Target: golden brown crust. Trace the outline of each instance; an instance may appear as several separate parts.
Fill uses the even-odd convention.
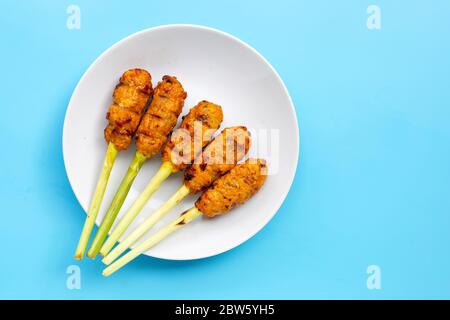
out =
[[[194,205],[207,217],[212,217],[226,213],[234,207],[242,204],[255,194],[261,188],[265,181],[267,174],[266,162],[261,159],[250,159],[244,163],[237,165],[225,175],[215,181],[211,187],[202,194]]]
[[[246,155],[249,149],[251,141],[250,134],[246,127],[241,126],[237,126],[224,129],[204,150],[195,161],[193,165],[186,169],[184,184],[188,187],[192,194],[199,192],[209,187],[215,180],[229,171]]]
[[[174,77],[165,75],[154,90],[153,99],[145,114],[142,119],[137,131],[136,138],[136,145],[138,150],[147,157],[151,157],[159,151],[166,141],[168,136],[177,122],[178,117],[182,110],[187,95],[179,81]]]
[[[132,137],[137,129],[148,100],[152,93],[151,75],[147,71],[140,69],[130,69],[123,73],[118,84],[115,89],[113,95],[113,103],[108,110],[107,117],[109,123],[104,132],[106,141],[113,143],[118,150],[122,150],[127,149],[131,142]]]
[[[210,141],[213,135],[220,126],[223,120],[223,115],[221,106],[207,101],[202,101],[190,109],[189,113],[183,117],[183,120],[179,127],[172,133],[171,137],[164,148],[162,154],[162,160],[171,162],[173,167],[173,172],[181,171],[193,162],[194,159]]]

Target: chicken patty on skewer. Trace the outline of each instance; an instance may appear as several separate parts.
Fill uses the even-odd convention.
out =
[[[179,127],[172,134],[162,153],[162,161],[172,163],[172,172],[177,172],[183,170],[194,161],[197,156],[210,141],[214,133],[220,126],[223,120],[223,115],[221,106],[205,100],[203,100],[193,107],[187,115],[183,117],[183,120]],[[200,126],[196,127],[197,123]]]
[[[183,117],[181,125],[172,134],[162,153],[162,165],[158,171],[141,194],[120,220],[100,250],[101,255],[106,256],[128,227],[140,212],[151,196],[159,187],[162,182],[172,173],[180,171],[193,162],[194,158],[201,152],[203,147],[210,142],[213,134],[220,126],[223,119],[222,109],[219,105],[206,101],[202,101],[191,109],[187,115]]]
[[[185,99],[187,95],[182,86],[176,77],[166,75],[158,84],[153,91],[153,98],[142,119],[136,132],[136,143],[137,151],[108,209],[89,249],[87,255],[91,258],[95,258],[99,251],[126,197],[137,174],[145,161],[157,153],[162,147],[166,141],[168,136],[176,124],[183,107]]]
[[[168,136],[176,124],[183,107],[187,94],[184,90],[181,84],[176,77],[165,75],[155,88],[153,95],[153,99],[138,128],[136,135],[136,145],[138,150],[147,157],[151,157],[159,151],[165,143]]]
[[[110,174],[112,168],[118,153],[121,150],[127,149],[136,130],[140,121],[146,105],[152,94],[152,89],[151,76],[147,71],[140,69],[132,69],[123,73],[118,84],[115,89],[113,95],[113,103],[110,107],[107,114],[108,124],[104,131],[105,138],[108,143],[105,159],[102,168],[91,202],[88,213],[77,247],[75,254],[75,259],[82,259],[99,210]]]
[[[234,207],[242,204],[246,201],[261,188],[265,181],[267,174],[267,168],[265,160],[257,159],[248,159],[245,163],[237,165],[225,175],[213,183],[211,187],[204,192],[196,202],[195,205],[205,216],[211,218],[217,215],[221,215],[226,213]]]
[[[200,192],[208,187],[218,178],[233,168],[247,153],[250,147],[251,141],[251,135],[245,126],[237,126],[224,129],[205,149],[192,165],[186,169],[184,184],[189,189],[192,194]]]
[[[157,244],[173,232],[181,228],[202,214],[208,217],[212,217],[226,213],[232,208],[242,204],[251,198],[263,185],[266,179],[267,171],[266,162],[261,159],[251,159],[243,163],[236,166],[226,174],[215,181],[211,187],[203,193],[197,201],[194,207],[186,211],[179,217],[167,225],[106,268],[103,272],[104,277],[110,275],[131,261]]]
[[[104,263],[109,264],[154,226],[157,222],[183,199],[188,195],[197,193],[209,187],[215,180],[229,171],[246,155],[249,149],[251,141],[250,134],[246,127],[240,126],[225,128],[204,150],[195,161],[192,166],[186,169],[184,183],[175,194],[135,229],[108,254],[103,260]]]
[[[109,123],[104,132],[105,138],[108,143],[112,141],[118,150],[123,150],[127,149],[135,132],[139,125],[147,103],[152,93],[151,75],[147,71],[140,69],[132,69],[127,71],[120,77],[120,82],[116,87],[113,94],[113,104],[110,106],[106,117]]]

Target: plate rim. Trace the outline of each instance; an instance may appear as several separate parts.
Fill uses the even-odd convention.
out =
[[[258,51],[252,46],[235,36],[229,33],[209,26],[194,24],[165,24],[144,29],[133,33],[121,39],[114,43],[102,52],[89,66],[80,78],[72,93],[66,108],[63,125],[62,142],[62,149],[64,166],[66,175],[73,193],[79,204],[87,216],[87,213],[82,203],[74,189],[72,181],[68,171],[68,166],[66,157],[65,146],[67,144],[65,136],[65,130],[69,112],[74,98],[77,94],[81,84],[92,68],[107,54],[123,43],[148,32],[152,32],[164,29],[181,28],[187,28],[198,29],[220,34],[234,41],[250,50],[260,59],[265,63],[274,74],[288,99],[290,109],[294,117],[296,146],[295,151],[295,164],[293,172],[290,175],[287,190],[283,195],[275,206],[276,210],[261,222],[255,232],[251,232],[244,238],[229,245],[215,253],[203,255],[191,258],[169,258],[145,252],[143,255],[159,259],[171,261],[185,261],[205,259],[211,257],[217,256],[229,251],[243,244],[252,238],[263,229],[275,216],[286,199],[292,187],[298,168],[300,149],[300,131],[296,109],[291,96],[286,85],[277,71],[267,59]],[[98,226],[97,222],[94,223]]]

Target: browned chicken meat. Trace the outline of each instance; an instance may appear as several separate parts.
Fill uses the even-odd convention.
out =
[[[226,213],[234,207],[242,204],[255,194],[261,188],[265,181],[267,174],[267,168],[265,160],[259,159],[250,159],[244,163],[237,165],[226,174],[214,182],[210,188],[204,192],[196,202],[195,205],[206,217],[212,217]]]
[[[204,150],[189,168],[185,169],[185,177],[184,184],[189,189],[192,194],[202,191],[210,186],[215,180],[229,171],[246,155],[250,147],[251,141],[250,133],[245,126],[237,126],[224,129]]]
[[[151,157],[159,151],[165,143],[168,136],[177,122],[178,117],[182,110],[187,95],[179,81],[174,77],[165,75],[154,89],[153,99],[143,117],[136,134],[136,144],[138,151],[147,157]]]
[[[183,117],[183,120],[178,129],[173,132],[162,153],[162,157],[163,161],[172,163],[174,173],[182,170],[192,163],[195,158],[210,141],[213,135],[220,126],[223,120],[223,115],[221,106],[207,101],[201,101],[189,111],[187,115]]]
[[[122,150],[127,149],[135,132],[138,127],[146,105],[152,93],[151,75],[147,71],[140,69],[127,70],[121,77],[119,83],[116,87],[113,94],[113,103],[110,107],[106,117],[109,123],[104,132],[106,141],[113,143],[118,150]]]

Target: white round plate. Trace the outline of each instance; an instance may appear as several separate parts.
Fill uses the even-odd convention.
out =
[[[270,221],[286,197],[294,177],[299,154],[299,133],[295,110],[288,92],[280,77],[270,64],[255,50],[240,40],[226,33],[202,26],[186,25],[168,25],[149,29],[136,33],[120,41],[104,52],[89,68],[82,77],[73,93],[66,113],[63,132],[63,150],[65,166],[70,183],[81,206],[87,211],[106,151],[106,143],[103,137],[103,131],[106,124],[105,115],[112,100],[111,96],[121,74],[127,69],[137,67],[146,69],[151,73],[154,86],[165,74],[177,76],[188,94],[183,113],[184,114],[199,101],[205,99],[223,105],[224,121],[221,128],[236,125],[246,125],[250,130],[254,141],[249,155],[265,157],[268,161],[270,174],[261,190],[245,204],[232,210],[229,214],[212,219],[199,218],[170,236],[145,254],[165,259],[184,260],[204,258],[225,252],[248,240]],[[113,168],[96,223],[99,224],[136,150],[133,144],[127,151],[120,153]],[[183,175],[177,174],[170,177],[153,196],[130,228],[128,232],[147,217],[181,186]],[[161,164],[159,156],[151,159],[144,164],[132,187],[119,215],[122,216],[143,189]],[[154,232],[192,206],[197,197],[191,196],[162,219],[146,236]]]

